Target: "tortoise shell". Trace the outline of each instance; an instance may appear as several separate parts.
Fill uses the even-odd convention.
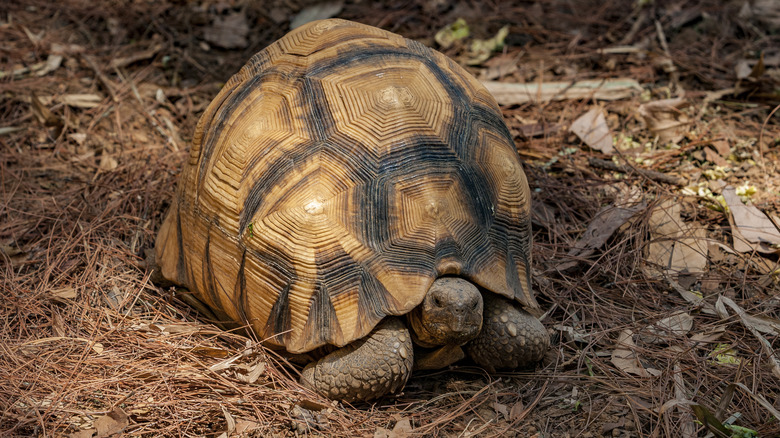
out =
[[[530,248],[529,189],[516,149],[495,100],[477,80],[449,58],[414,41],[374,27],[336,19],[313,22],[296,29],[252,57],[244,67],[228,81],[200,118],[175,197],[156,241],[156,260],[163,277],[188,288],[207,304],[232,319],[250,325],[261,339],[297,354],[328,344],[341,346],[367,335],[384,316],[405,314],[420,303],[435,278],[454,274],[533,309],[538,307],[530,288]]]

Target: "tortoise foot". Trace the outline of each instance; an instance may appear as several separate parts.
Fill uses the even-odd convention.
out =
[[[352,343],[329,354],[317,361],[306,366],[301,375],[301,384],[332,399],[348,402],[370,400],[402,388],[411,374],[413,363],[413,347],[411,337],[408,330],[398,318],[388,318],[377,326],[367,337]]]
[[[467,354],[478,364],[490,372],[500,369],[524,367],[531,365],[542,359],[550,344],[549,335],[540,321],[514,303],[502,297],[491,294],[484,294],[484,319],[482,329],[478,336],[466,345]]]

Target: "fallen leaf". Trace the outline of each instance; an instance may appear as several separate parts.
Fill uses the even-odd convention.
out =
[[[220,358],[220,359],[228,357],[230,354],[228,351],[220,348],[206,347],[195,347],[190,350],[191,352],[208,357],[216,358]]]
[[[480,72],[479,79],[484,81],[497,79],[515,72],[519,69],[518,64],[518,54],[502,54],[504,55],[499,55],[492,58],[484,64],[486,68],[482,69]]]
[[[35,76],[43,76],[59,68],[64,58],[62,55],[54,54],[50,54],[47,59],[43,67],[35,72]]]
[[[510,421],[514,421],[520,417],[524,410],[524,405],[522,401],[521,400],[517,402],[512,406],[512,407],[509,414],[509,419]]]
[[[600,151],[606,154],[611,154],[613,151],[613,138],[610,130],[607,124],[603,109],[599,108],[592,108],[573,122],[570,129],[574,133],[587,145],[593,149]]]
[[[723,167],[728,167],[729,165],[728,161],[723,158],[718,152],[709,147],[704,147],[704,153],[706,160],[716,165]]]
[[[469,36],[470,32],[469,28],[466,22],[463,18],[458,18],[457,20],[441,29],[435,34],[434,38],[441,48],[446,49],[452,46],[457,41]]]
[[[134,51],[130,56],[118,57],[111,60],[110,65],[113,68],[121,68],[136,62],[152,58],[165,47],[162,43],[158,43],[148,49],[140,51]]]
[[[726,332],[726,328],[723,324],[709,329],[702,332],[693,334],[690,338],[691,342],[702,343],[713,343],[718,341]]]
[[[404,436],[407,434],[412,432],[412,427],[409,418],[404,417],[397,421],[393,428],[393,432],[397,434],[404,434],[400,436]]]
[[[482,83],[494,97],[500,105],[512,105],[526,103],[545,103],[551,101],[574,100],[580,99],[615,100],[624,99],[635,95],[642,89],[636,80],[629,78],[616,78],[618,79],[594,80],[586,80],[574,82],[517,83],[509,83],[497,81],[483,81]]]
[[[629,330],[623,330],[619,336],[616,347],[613,351],[611,357],[612,364],[625,372],[643,377],[657,376],[661,374],[660,370],[649,368],[645,368],[641,363],[637,355],[634,351],[635,345],[632,338],[633,332]]]
[[[33,116],[42,124],[46,126],[59,128],[63,126],[62,120],[51,112],[42,102],[37,95],[33,92],[30,99],[31,101]]]
[[[733,436],[729,430],[708,410],[703,405],[692,405],[691,408],[699,421],[702,424],[714,435],[718,437],[728,438]]]
[[[77,108],[94,108],[100,105],[104,97],[96,94],[67,94],[60,97],[59,100],[63,103],[69,106]]]
[[[711,146],[715,148],[715,149],[721,157],[726,158],[729,156],[731,149],[728,141],[724,140],[715,140],[711,142]]]
[[[739,233],[743,238],[749,242],[767,245],[780,245],[780,232],[769,217],[754,206],[749,206],[743,203],[737,194],[735,188],[731,186],[726,186],[722,192],[723,196],[729,208],[730,214]]]
[[[251,384],[255,383],[265,372],[267,366],[265,362],[259,362],[259,361],[251,365],[240,367],[238,368],[236,376],[239,380],[246,383]]]
[[[495,401],[492,405],[497,414],[501,414],[505,419],[509,419],[509,408],[504,404],[496,402]]]
[[[649,102],[639,106],[638,113],[644,120],[647,127],[652,133],[658,137],[660,143],[665,144],[670,143],[678,143],[684,136],[691,122],[687,114],[680,110],[690,104],[682,98],[675,98]]]
[[[504,42],[509,33],[509,26],[507,25],[499,30],[495,36],[487,40],[477,39],[472,41],[466,63],[468,65],[477,65],[481,64],[488,59],[494,51],[499,50],[504,47]]]
[[[294,29],[310,22],[330,18],[339,14],[343,8],[343,1],[341,0],[318,3],[301,9],[291,21],[290,28]]]
[[[101,170],[108,171],[116,169],[118,166],[117,160],[113,158],[109,153],[103,152],[100,160],[99,167]]]
[[[224,416],[226,420],[227,432],[228,435],[232,434],[235,431],[236,427],[236,421],[224,405],[220,405],[221,408]]]
[[[646,205],[644,202],[630,207],[620,207],[614,204],[602,208],[589,223],[588,227],[575,243],[567,255],[572,258],[583,258],[591,255],[597,249],[604,245],[611,236],[632,217],[639,211],[644,209]],[[563,271],[567,270],[579,264],[579,260],[572,260],[561,263],[557,266],[558,270]]]
[[[225,49],[238,49],[248,47],[247,37],[249,33],[249,27],[247,18],[243,10],[241,11],[233,11],[224,16],[214,16],[212,24],[204,29],[204,39],[210,43]]]
[[[681,311],[676,311],[669,316],[658,321],[646,329],[647,333],[643,333],[641,337],[644,342],[653,343],[660,343],[665,342],[665,338],[670,336],[677,337],[685,336],[692,328],[693,324],[693,318],[687,312]]]
[[[780,4],[775,0],[755,0],[751,2],[745,1],[737,16],[744,20],[748,20],[751,26],[758,24],[763,25],[768,32],[780,30]]]
[[[96,438],[108,437],[112,435],[121,433],[129,424],[129,420],[127,414],[120,408],[115,408],[115,409],[95,420],[94,425],[97,432]]]
[[[765,330],[776,337],[780,332],[780,321],[774,320],[770,318],[758,318],[749,314],[732,300],[729,298],[721,295],[718,299],[715,306],[717,313],[724,319],[728,318],[728,313],[725,306],[730,307],[740,318],[742,323],[753,335],[759,342],[765,355],[769,361],[773,375],[780,380],[780,358],[774,350],[771,343],[760,333]]]
[[[304,408],[299,405],[294,405],[291,414],[294,423],[298,423],[296,429],[308,431],[315,430],[326,430],[328,424],[328,420],[323,414],[318,411],[314,411]]]
[[[738,365],[741,361],[737,355],[735,350],[731,348],[729,344],[720,343],[715,346],[713,350],[709,356],[713,357],[716,363],[724,365]]]
[[[0,257],[0,261],[9,261],[12,267],[16,267],[20,266],[30,259],[30,255],[27,251],[23,251],[23,250],[13,245],[0,244],[0,254],[2,254],[2,257]]]
[[[684,273],[701,273],[705,271],[707,264],[708,248],[706,240],[706,230],[695,222],[690,224],[683,222],[680,216],[681,205],[672,199],[667,199],[653,209],[648,225],[652,240],[646,248],[648,262],[658,266],[663,273],[672,275]]]
[[[555,329],[561,331],[568,341],[572,341],[585,343],[589,342],[592,335],[572,326],[556,324],[552,327]]]
[[[240,419],[236,422],[234,431],[236,435],[241,436],[244,434],[260,428],[260,424],[256,422],[244,419]]]

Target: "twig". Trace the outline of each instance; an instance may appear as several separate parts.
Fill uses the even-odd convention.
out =
[[[620,172],[629,174],[633,172],[639,173],[642,176],[658,182],[680,186],[686,185],[686,181],[680,178],[668,175],[657,171],[633,168],[623,165],[619,165],[611,161],[595,158],[589,158],[589,164],[591,167]]]

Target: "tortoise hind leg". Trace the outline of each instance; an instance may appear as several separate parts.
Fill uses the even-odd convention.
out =
[[[542,359],[550,344],[549,335],[540,321],[514,303],[507,299],[493,294],[484,294],[484,319],[482,329],[477,337],[466,345],[467,354],[478,364],[490,372],[500,369],[506,369],[530,366]]]
[[[413,364],[413,347],[409,331],[399,318],[388,318],[382,322],[366,337],[337,350],[306,366],[301,375],[301,382],[304,386],[330,398],[349,402],[372,399],[400,389],[410,376]]]

